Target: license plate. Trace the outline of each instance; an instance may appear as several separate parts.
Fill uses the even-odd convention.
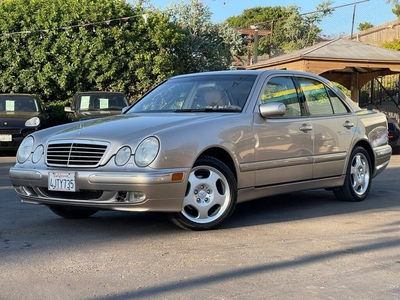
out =
[[[3,142],[8,142],[12,141],[12,135],[8,135],[2,134],[0,136],[0,141]]]
[[[59,191],[74,192],[76,191],[75,178],[75,172],[49,172],[48,181],[48,189],[50,190]]]

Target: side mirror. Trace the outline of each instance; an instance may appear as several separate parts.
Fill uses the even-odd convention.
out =
[[[283,116],[286,112],[286,108],[285,104],[278,102],[272,102],[268,103],[259,105],[259,111],[261,116],[265,118],[270,117],[279,117]]]
[[[73,111],[70,105],[68,105],[64,107],[64,112],[70,113],[74,112]]]

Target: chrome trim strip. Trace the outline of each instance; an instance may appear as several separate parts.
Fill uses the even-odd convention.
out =
[[[337,153],[332,153],[320,155],[315,156],[314,158],[314,162],[317,163],[321,163],[328,162],[345,160],[347,156],[347,153],[345,152],[339,152]]]
[[[103,173],[99,174],[92,174],[88,176],[89,183],[98,184],[140,184],[167,183],[172,182],[171,178],[173,173],[153,174],[142,173],[140,174],[129,174],[123,175],[120,173]],[[173,182],[181,182],[182,180],[178,181]]]
[[[287,159],[278,160],[270,161],[255,162],[242,164],[240,165],[240,169],[242,172],[255,171],[266,169],[271,169],[292,166],[310,164],[312,164],[314,159],[312,156],[308,156],[310,157],[294,158],[289,160]]]

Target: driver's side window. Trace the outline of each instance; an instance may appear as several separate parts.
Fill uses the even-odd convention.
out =
[[[272,102],[280,102],[286,105],[286,113],[282,117],[292,117],[301,116],[301,111],[299,101],[298,94],[293,81],[291,77],[285,76],[280,76],[271,78],[264,87],[263,92],[261,96],[261,104]]]

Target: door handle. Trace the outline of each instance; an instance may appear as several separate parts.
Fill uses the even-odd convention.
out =
[[[304,132],[307,133],[307,132],[312,130],[312,125],[306,124],[305,123],[303,124],[299,127],[299,130]]]
[[[342,125],[345,127],[348,129],[349,129],[355,126],[356,125],[352,122],[347,121]]]

